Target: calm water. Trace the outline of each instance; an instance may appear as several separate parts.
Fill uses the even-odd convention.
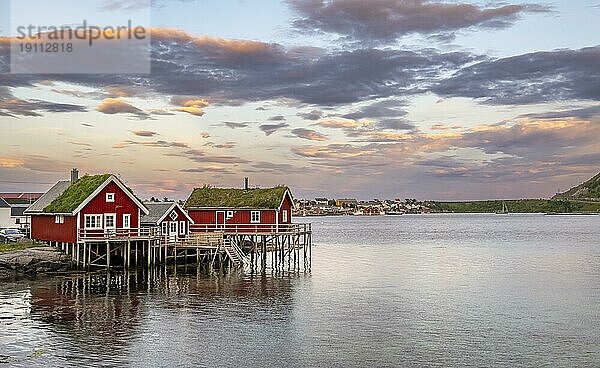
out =
[[[157,366],[450,366],[506,366],[591,367],[600,365],[600,216],[478,215],[441,215],[364,218],[312,218],[315,230],[312,275],[268,277],[196,275],[195,270],[160,270],[154,273],[98,275],[0,284],[0,366],[124,366],[150,367]]]

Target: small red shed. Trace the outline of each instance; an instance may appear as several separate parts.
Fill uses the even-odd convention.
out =
[[[80,243],[83,239],[98,238],[117,235],[132,236],[138,236],[142,225],[140,221],[142,214],[148,214],[148,210],[140,200],[115,175],[109,174],[78,177],[78,172],[73,170],[70,181],[60,181],[28,208],[24,213],[31,216],[31,238],[37,240],[75,244]]]
[[[206,186],[194,190],[186,202],[184,207],[195,224],[192,227],[192,232],[205,232],[222,231],[235,233],[240,232],[275,232],[286,231],[291,223],[291,212],[293,205],[293,198],[290,189],[284,186],[262,189],[236,189],[214,188]]]
[[[191,226],[194,222],[183,208],[175,202],[144,202],[149,211],[149,215],[142,215],[142,227],[155,227],[160,229],[161,239],[168,243],[184,239],[189,235]]]

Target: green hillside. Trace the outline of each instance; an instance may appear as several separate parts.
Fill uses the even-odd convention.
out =
[[[509,200],[505,201],[510,213],[577,213],[592,212],[596,213],[600,212],[600,201],[596,203],[590,202],[585,202],[562,199],[555,199],[551,200],[545,199],[523,199],[519,200]],[[433,211],[442,212],[465,213],[493,213],[502,210],[502,200],[490,200],[488,201],[450,202],[429,202],[428,204]]]
[[[573,200],[596,201],[600,201],[600,173],[595,176],[589,180],[577,186],[572,188],[566,192],[558,194],[553,199],[569,199]]]

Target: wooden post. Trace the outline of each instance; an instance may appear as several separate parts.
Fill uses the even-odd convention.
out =
[[[267,255],[266,242],[264,236],[261,237],[262,243],[262,272],[265,273],[266,269],[266,259]]]
[[[131,249],[131,242],[129,238],[127,241],[127,255],[126,268],[129,269],[130,267]]]
[[[110,247],[110,243],[108,240],[106,243],[107,248],[106,253],[107,269],[110,270],[110,258],[111,252]]]
[[[151,245],[149,240],[148,242],[147,259],[147,265],[149,269],[151,265]]]
[[[76,260],[77,268],[79,268],[80,264],[80,252],[79,243],[77,243],[76,246]]]
[[[138,259],[138,243],[136,240],[134,248],[135,252],[135,259],[134,259],[136,267],[139,266]]]

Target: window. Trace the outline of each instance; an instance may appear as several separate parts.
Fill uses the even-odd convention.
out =
[[[64,224],[64,216],[62,215],[56,215],[55,218],[55,224]]]
[[[170,216],[172,220],[176,220],[178,216],[177,212],[176,211],[172,211],[170,215]]]
[[[185,221],[180,221],[179,224],[179,235],[185,235],[186,233],[186,225]]]
[[[287,210],[283,210],[282,215],[282,219],[283,223],[287,223],[288,221],[288,212]]]
[[[177,234],[177,222],[170,222],[170,233],[173,234]]]
[[[234,211],[227,211],[227,214],[226,215],[228,219],[230,219],[234,217]]]
[[[116,214],[105,214],[104,216],[105,220],[104,224],[106,229],[112,229],[116,228]]]
[[[106,202],[115,202],[115,193],[106,193]]]
[[[131,225],[131,215],[129,214],[123,214],[123,228],[125,229],[129,229]]]
[[[85,229],[102,229],[102,215],[85,215],[84,219],[85,223]]]
[[[251,223],[260,223],[261,221],[260,211],[251,211]]]
[[[162,235],[166,235],[168,232],[168,222],[162,222]]]

